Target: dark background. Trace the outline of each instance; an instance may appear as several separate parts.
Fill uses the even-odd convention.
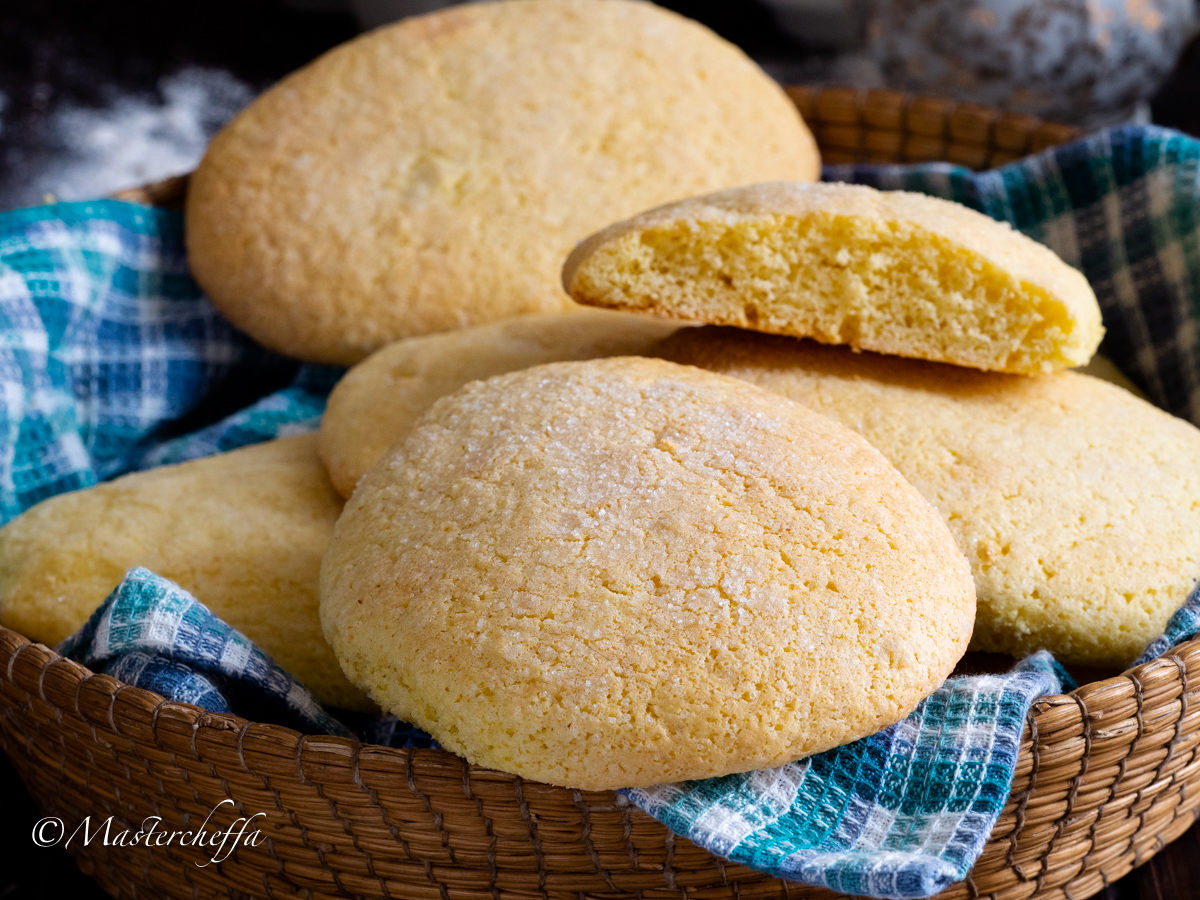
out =
[[[132,145],[154,139],[181,160],[175,168],[191,168],[207,137],[255,93],[358,31],[356,21],[345,12],[307,12],[269,0],[0,0],[0,210],[45,202],[49,193],[64,199],[80,199],[172,174],[162,170],[142,172],[136,165],[96,172],[96,160],[106,149],[87,144],[107,137],[113,155],[137,155]],[[830,77],[831,52],[787,37],[775,25],[771,12],[753,0],[666,0],[661,4],[700,20],[745,49],[781,81],[822,81]],[[1151,104],[1154,122],[1200,134],[1200,43],[1194,42],[1175,73]],[[190,110],[170,108],[184,120],[164,129],[136,119],[137,112],[119,104],[137,101],[147,113],[171,104],[170,78],[183,72],[181,89],[204,89],[205,103]],[[96,132],[99,112],[116,107],[126,110],[120,124],[129,134]]]
[[[163,78],[191,69],[229,71],[235,79],[207,78],[211,107],[183,125],[209,135],[249,96],[359,31],[350,14],[298,10],[270,0],[0,0],[0,210],[42,202],[57,169],[79,162],[79,150],[64,110],[103,110],[130,96],[152,107],[170,100],[163,95]],[[0,754],[0,900],[69,897],[87,899],[106,896],[78,870],[65,850],[35,848],[30,833],[40,814],[7,761]],[[673,0],[659,3],[699,20],[741,46],[781,80],[819,80],[831,59],[829,50],[796,42],[779,32],[769,11],[755,2]],[[1107,900],[1200,899],[1200,831],[1195,827],[1156,858],[1099,895]],[[1153,121],[1200,136],[1200,41],[1194,41],[1151,105]],[[197,144],[182,140],[181,154]]]

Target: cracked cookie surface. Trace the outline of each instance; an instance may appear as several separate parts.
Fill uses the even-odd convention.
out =
[[[589,789],[628,787],[770,767],[865,736],[903,717],[949,673],[967,645],[974,616],[974,591],[967,565],[937,512],[864,440],[828,418],[737,380],[658,360],[626,357],[545,365],[471,384],[435,404],[406,438],[367,474],[348,503],[321,571],[324,631],[349,676],[385,708],[429,731],[447,747],[478,763],[550,783]]]
[[[522,316],[472,328],[400,340],[380,350],[349,371],[331,392],[321,423],[318,449],[337,491],[348,498],[365,472],[402,438],[434,401],[471,381],[550,362],[639,354],[681,326],[676,323],[648,316],[581,308],[578,312]]]
[[[1163,628],[1200,577],[1200,431],[1115,385],[1070,371],[1031,377],[982,372],[729,329],[713,327],[680,331],[652,350],[675,361],[738,377],[801,403],[854,429],[873,445],[941,512],[975,572],[979,611],[971,649],[1023,655],[1047,647],[1063,662],[1124,669]]]
[[[510,0],[463,4],[382,27],[334,49],[263,93],[215,137],[189,184],[186,231],[190,267],[205,291],[232,322],[271,349],[309,361],[351,365],[391,340],[476,325],[519,314],[564,311],[575,308],[558,283],[562,260],[588,233],[656,204],[739,184],[780,178],[816,180],[820,161],[812,136],[784,91],[744,53],[699,24],[653,5],[623,0]]]

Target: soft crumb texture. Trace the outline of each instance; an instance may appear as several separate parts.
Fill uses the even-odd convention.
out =
[[[739,50],[698,24],[646,3],[611,0],[511,0],[466,4],[382,28],[336,48],[266,92],[216,137],[189,186],[186,232],[191,270],[225,315],[271,349],[312,361],[351,364],[392,340],[479,324],[520,314],[561,311],[574,307],[558,283],[562,259],[589,233],[650,206],[722,188],[772,179],[814,180],[820,172],[814,141],[784,92]]]
[[[1032,378],[985,373],[725,329],[707,328],[680,331],[656,349],[668,358],[742,378],[796,400],[853,428],[881,451],[943,515],[974,572],[979,608],[971,649],[1022,655],[1044,646],[1066,663],[1124,668],[1159,634],[1200,576],[1200,429],[1161,411],[1120,388],[1088,376],[1065,372]]]
[[[951,671],[969,640],[975,604],[969,569],[936,511],[865,441],[829,419],[738,381],[656,360],[624,358],[550,364],[473,383],[436,403],[402,443],[368,473],[348,503],[322,568],[322,619],[327,637],[351,679],[397,716],[417,723],[470,761],[554,784],[594,790],[644,785],[770,767],[865,736],[903,717]]]
[[[381,349],[343,376],[329,398],[320,428],[319,451],[337,491],[349,498],[362,475],[407,433],[434,401],[461,388],[467,382],[550,362],[639,354],[681,326],[652,316],[586,309],[579,312],[525,316],[449,333],[405,339]]]
[[[274,441],[178,465],[153,469],[43,501],[0,529],[0,624],[52,646],[78,630],[130,569],[141,565],[181,585],[223,619],[257,643],[326,705],[368,711],[376,708],[343,674],[321,632],[318,608],[319,568],[342,506],[317,457],[313,434]]]
[[[661,207],[602,230],[571,252],[563,271],[563,286],[581,303],[617,309],[646,310],[681,319],[733,326],[987,370],[1035,374],[1081,365],[1091,358],[1103,334],[1098,303],[1084,276],[1046,248],[1007,226],[958,204],[923,195],[844,184],[773,183],[738,188]]]

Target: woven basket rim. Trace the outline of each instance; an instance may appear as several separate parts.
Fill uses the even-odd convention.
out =
[[[106,674],[94,672],[82,664],[62,656],[57,651],[14,630],[0,625],[0,647],[7,647],[9,654],[7,677],[12,680],[12,664],[19,651],[27,647],[46,656],[43,669],[61,661],[77,672],[80,684],[92,679],[101,679],[101,683],[111,682],[116,688],[112,695],[127,693],[156,708],[179,708],[209,722],[220,720],[238,723],[239,730],[256,726],[294,735],[299,739],[325,738],[339,743],[376,747],[402,756],[411,752],[438,753],[467,764],[473,772],[486,773],[530,781],[518,775],[470,763],[460,756],[442,748],[396,748],[333,735],[307,734],[290,727],[251,720],[237,714],[214,712],[192,704],[169,700],[155,692],[126,683]],[[1078,709],[1081,700],[1090,708],[1094,705],[1086,702],[1089,697],[1121,688],[1128,680],[1138,684],[1143,681],[1142,676],[1166,665],[1177,668],[1183,665],[1182,654],[1190,652],[1200,653],[1200,635],[1177,644],[1161,655],[1115,675],[1081,685],[1066,694],[1046,694],[1037,698],[1026,717],[1026,732],[1038,709],[1065,705]]]

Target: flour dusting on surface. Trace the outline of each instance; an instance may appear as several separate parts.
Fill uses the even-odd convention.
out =
[[[253,88],[224,70],[189,66],[161,79],[154,94],[132,93],[116,95],[110,104],[100,109],[65,103],[53,113],[52,130],[62,150],[46,159],[33,175],[38,191],[61,200],[89,199],[194,169],[214,132],[254,97]]]

